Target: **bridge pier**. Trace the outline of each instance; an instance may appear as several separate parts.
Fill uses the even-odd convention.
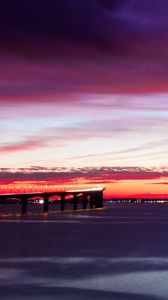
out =
[[[99,194],[100,193],[96,192],[94,194],[94,202],[95,208],[99,208]]]
[[[87,208],[88,198],[87,200],[88,197],[86,193],[84,193],[83,196],[83,209],[86,209]]]
[[[90,192],[90,208],[92,209],[93,207],[98,208],[104,207],[103,206],[103,192],[101,191],[97,191],[99,192]]]
[[[60,210],[63,211],[65,210],[65,195],[62,195],[61,197],[61,201]]]
[[[78,200],[77,195],[74,195],[73,198],[73,210],[77,210]]]
[[[103,207],[103,192],[101,190],[99,193],[99,206],[100,208]]]
[[[43,210],[44,213],[48,213],[48,204],[49,200],[48,202],[48,197],[44,197],[44,201]]]
[[[90,194],[90,209],[93,209],[94,201],[94,195],[92,191]]]
[[[21,200],[21,214],[23,215],[27,213],[27,198],[26,197],[22,197]]]
[[[99,191],[95,193],[95,206],[96,208],[100,208],[103,207],[103,195],[102,191]]]

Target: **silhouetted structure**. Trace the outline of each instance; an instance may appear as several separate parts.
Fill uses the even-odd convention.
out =
[[[103,193],[104,187],[100,187],[96,188],[79,190],[67,190],[60,192],[61,191],[49,192],[29,192],[25,193],[7,194],[0,194],[0,204],[4,204],[7,200],[8,204],[10,198],[12,204],[12,199],[18,199],[21,204],[21,211],[22,215],[27,213],[27,208],[28,200],[35,197],[39,197],[43,199],[43,213],[47,213],[49,209],[49,202],[50,204],[49,198],[55,196],[60,197],[60,210],[64,212],[66,205],[66,196],[72,196],[73,211],[78,209],[78,202],[82,203],[82,205],[83,209],[87,209],[89,204],[90,209],[103,207]]]

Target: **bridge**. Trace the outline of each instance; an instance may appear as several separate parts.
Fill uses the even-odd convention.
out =
[[[28,202],[31,199],[41,197],[39,198],[43,200],[43,211],[44,213],[48,213],[49,209],[50,199],[52,197],[59,197],[60,207],[60,211],[64,211],[66,207],[67,197],[71,200],[73,207],[74,211],[78,209],[79,200],[84,210],[88,208],[92,209],[95,208],[99,208],[103,207],[103,190],[106,188],[103,186],[98,186],[100,187],[86,188],[74,188],[76,189],[66,187],[61,189],[49,190],[40,189],[39,191],[31,191],[26,190],[23,192],[20,191],[7,193],[1,193],[0,196],[0,204],[4,204],[9,199],[12,203],[12,199],[18,199],[19,203],[21,203],[21,212],[22,214],[26,214],[28,209]]]

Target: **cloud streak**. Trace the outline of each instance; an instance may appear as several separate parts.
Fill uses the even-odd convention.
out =
[[[139,140],[137,146],[127,147],[120,147],[120,149],[116,150],[113,144],[119,142],[122,138],[126,139],[130,135],[136,135],[138,133],[142,135],[148,133],[160,133],[161,128],[163,133],[166,123],[167,125],[167,120],[158,118],[158,120],[154,119],[147,119],[143,118],[137,119],[124,117],[126,118],[118,118],[118,120],[114,118],[96,119],[74,122],[68,124],[50,127],[44,127],[44,129],[34,131],[31,135],[21,131],[16,132],[15,130],[7,131],[1,130],[2,137],[2,141],[0,144],[0,153],[1,155],[18,153],[42,150],[50,151],[53,149],[66,149],[67,146],[78,145],[83,142],[83,148],[87,142],[92,143],[90,147],[94,147],[91,154],[87,151],[83,152],[87,154],[73,156],[73,151],[66,156],[69,161],[74,161],[93,158],[94,160],[109,159],[113,160],[120,159],[125,159],[131,156],[136,158],[154,155],[161,155],[167,152],[168,141],[166,138],[153,140],[145,143],[139,143]],[[100,144],[101,140],[106,146],[107,144],[110,151],[104,151],[104,146]],[[6,131],[11,138],[4,142],[5,133]],[[99,150],[97,153],[96,142],[99,146]],[[15,141],[13,141],[13,136],[16,135]]]

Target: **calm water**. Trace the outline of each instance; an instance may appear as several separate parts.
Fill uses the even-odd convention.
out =
[[[3,217],[1,212],[10,209],[0,206],[0,300],[31,299],[54,299],[67,300],[71,299],[86,300],[103,299],[126,300],[145,300],[168,299],[168,204],[111,204],[107,209],[100,211],[53,214],[43,217],[39,214],[25,217]]]

